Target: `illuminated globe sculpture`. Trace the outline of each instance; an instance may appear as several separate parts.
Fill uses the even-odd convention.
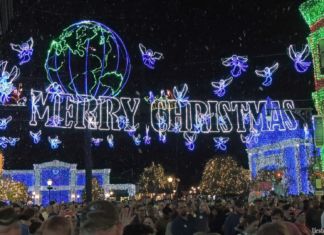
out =
[[[100,96],[117,96],[121,91],[127,82],[130,72],[130,60],[125,46],[120,37],[112,30],[106,26],[98,22],[92,21],[81,21],[70,26],[63,30],[60,36],[53,40],[47,53],[47,57],[45,63],[45,69],[47,74],[47,78],[51,83],[55,82],[60,85],[65,93],[73,93],[77,95],[91,95],[95,97]]]

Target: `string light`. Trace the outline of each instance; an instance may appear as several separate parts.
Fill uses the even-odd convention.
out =
[[[308,44],[307,46],[306,44],[303,49],[300,51],[299,52],[294,49],[293,45],[290,45],[288,49],[288,54],[291,60],[293,60],[295,69],[298,71],[296,72],[302,73],[306,72],[311,64],[311,62],[305,62],[310,53]]]
[[[248,67],[247,61],[248,63],[248,58],[245,56],[231,55],[233,56],[223,59],[222,60],[222,64],[227,67],[232,67],[231,71],[231,75],[235,78],[239,77],[242,73],[242,72],[246,72],[246,71]]]
[[[143,136],[144,144],[147,145],[151,144],[151,137],[149,136],[149,132],[150,128],[149,125],[146,125],[146,133],[144,137]]]
[[[101,143],[103,140],[102,138],[91,138],[91,140],[92,144],[96,147],[99,147]]]
[[[265,78],[265,79],[262,84],[262,85],[267,87],[271,85],[272,83],[272,76],[274,72],[278,69],[279,65],[279,63],[276,63],[270,67],[266,67],[262,70],[255,70],[256,75],[260,77]]]
[[[175,99],[181,108],[182,107],[183,107],[187,105],[188,104],[188,100],[189,98],[190,97],[186,96],[188,91],[188,85],[186,84],[184,84],[182,88],[182,89],[177,90],[179,89],[175,86],[174,86],[173,90],[173,94]]]
[[[141,43],[139,43],[139,49],[141,53],[142,59],[143,62],[145,66],[151,69],[154,69],[156,61],[163,59],[163,54],[160,52],[153,52],[153,50],[151,49],[146,49],[146,47]]]
[[[109,136],[108,134],[106,138],[107,138],[108,145],[111,149],[114,148],[114,137],[111,133]]]
[[[11,49],[19,53],[17,54],[20,61],[19,64],[20,65],[24,64],[30,61],[33,54],[33,48],[34,42],[32,37],[30,37],[27,41],[21,44],[16,44],[10,43]]]
[[[40,129],[38,132],[34,132],[30,131],[29,133],[32,138],[34,144],[38,144],[40,142],[41,138],[42,131]]]
[[[125,130],[128,134],[131,138],[132,137],[136,134],[135,133],[139,127],[139,126],[138,122],[136,125],[128,126],[125,128]]]
[[[5,148],[7,148],[8,144],[9,145],[13,147],[14,147],[19,140],[20,140],[20,138],[6,137],[2,136],[1,138],[0,136],[0,147]]]

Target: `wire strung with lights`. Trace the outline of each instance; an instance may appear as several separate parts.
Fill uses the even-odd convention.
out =
[[[4,130],[8,128],[7,127],[8,123],[12,120],[12,116],[8,116],[7,118],[1,118],[0,121],[0,130]]]
[[[99,147],[101,143],[103,140],[102,138],[91,138],[91,143],[94,145],[92,146]]]
[[[141,136],[139,133],[137,136],[133,135],[132,137],[135,145],[138,146],[140,146],[141,142]]]
[[[189,98],[190,97],[186,96],[188,91],[188,86],[189,85],[185,84],[178,90],[179,89],[175,86],[173,89],[173,94],[180,107],[183,107],[187,105],[188,104],[188,100]]]
[[[226,151],[227,149],[227,144],[229,140],[229,137],[215,137],[213,138],[215,150],[217,150]]]
[[[145,146],[146,145],[150,145],[151,143],[151,138],[149,134],[150,127],[148,126],[150,125],[146,125],[146,129],[145,136],[143,138]]]
[[[194,134],[190,135],[190,134],[185,132],[183,135],[183,136],[186,141],[185,142],[185,146],[189,149],[187,150],[193,151],[195,148],[195,142],[197,139],[197,134]]]
[[[114,148],[114,137],[111,133],[110,135],[106,135],[108,136],[106,137],[109,148],[112,148],[110,149]]]
[[[59,145],[63,142],[58,138],[60,137],[56,136],[53,138],[52,139],[49,135],[48,137],[48,141],[50,144],[51,149],[56,150],[54,149],[58,149]]]
[[[3,105],[9,102],[12,96],[13,91],[15,90],[15,85],[14,87],[13,82],[19,77],[20,71],[17,67],[18,66],[13,66],[10,72],[7,71],[7,66],[8,62],[6,61],[0,61],[0,103]]]

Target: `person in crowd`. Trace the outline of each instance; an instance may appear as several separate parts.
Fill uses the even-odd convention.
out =
[[[230,212],[226,219],[224,223],[224,235],[235,235],[236,233],[235,227],[239,224],[240,218],[244,213],[244,204],[242,200],[238,199],[234,202],[234,208],[233,212]]]
[[[208,204],[204,201],[202,201],[199,206],[199,210],[196,213],[195,223],[195,227],[197,232],[208,232],[210,231],[209,227],[209,223],[210,209]]]
[[[162,217],[158,219],[156,223],[157,235],[165,235],[166,231],[166,228],[169,221],[170,223],[172,212],[173,212],[171,208],[167,204],[162,210]]]
[[[302,234],[303,235],[311,235],[311,230],[306,226],[306,222],[305,213],[300,212],[296,217],[295,224],[299,230]]]
[[[61,235],[73,235],[73,229],[72,224],[70,220],[62,216],[52,216],[47,220],[46,220],[42,226],[41,230],[41,234],[44,235],[56,235],[60,234]]]
[[[274,222],[284,221],[284,215],[283,211],[279,208],[275,208],[272,210],[271,217],[271,221]]]
[[[132,225],[127,225],[124,230],[123,235],[153,235],[155,234],[153,229],[151,227],[144,224],[130,224]]]
[[[0,235],[21,235],[21,227],[20,225],[18,216],[13,208],[7,207],[5,207],[0,209]]]
[[[151,227],[154,232],[154,235],[155,235],[157,230],[156,229],[155,223],[154,222],[152,218],[148,216],[146,217],[145,218],[143,222],[143,224],[148,226]]]
[[[171,233],[174,235],[193,235],[195,231],[194,225],[194,220],[192,216],[188,214],[188,206],[186,202],[184,201],[179,201],[177,207],[178,216],[173,221],[171,225]]]
[[[30,226],[35,215],[35,210],[32,208],[26,208],[19,217],[20,219],[22,234],[23,235],[29,235],[29,226]]]
[[[288,228],[286,226],[283,222],[274,222],[270,223],[266,223],[261,226],[256,234],[259,235],[291,235],[289,232]]]

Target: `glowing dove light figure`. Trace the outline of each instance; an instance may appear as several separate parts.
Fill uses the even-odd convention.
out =
[[[179,89],[175,86],[174,86],[173,90],[173,94],[176,100],[180,107],[183,107],[187,105],[188,104],[188,100],[189,98],[190,97],[186,96],[188,91],[188,87],[187,84],[184,84],[182,88],[182,89],[177,90]]]
[[[197,121],[194,125],[194,131],[197,133],[201,133],[202,132],[203,122],[203,121],[200,116],[199,118],[198,116]]]
[[[30,61],[33,53],[33,46],[34,42],[32,37],[30,37],[27,41],[19,45],[20,44],[16,44],[10,43],[11,49],[19,53],[17,54],[20,61],[19,64],[20,65],[24,64]]]
[[[151,144],[151,137],[149,135],[149,129],[150,129],[149,125],[146,125],[146,133],[144,137],[143,136],[144,144],[147,145]]]
[[[107,135],[107,141],[108,145],[110,148],[114,148],[114,138],[112,134],[111,135]]]
[[[193,151],[195,148],[195,142],[197,138],[197,135],[196,134],[190,135],[186,132],[183,135],[184,139],[186,140],[185,143],[185,144],[188,149],[188,150]]]
[[[135,133],[139,126],[138,122],[136,125],[128,126],[125,128],[125,130],[128,134],[130,137],[134,136]]]
[[[9,137],[7,140],[8,144],[11,146],[15,146],[16,144],[20,139],[21,138],[17,138]]]
[[[91,142],[95,147],[99,147],[101,143],[103,140],[102,138],[91,138]]]
[[[212,87],[213,85],[214,90],[214,94],[218,96],[219,97],[223,97],[225,95],[226,91],[227,90],[225,90],[227,86],[228,86],[232,83],[233,79],[233,77],[230,77],[226,79],[221,79],[217,82],[211,82]]]
[[[307,71],[311,64],[311,62],[309,62],[305,61],[309,55],[310,53],[309,46],[306,44],[303,49],[299,52],[294,49],[293,45],[290,45],[288,48],[288,55],[293,62],[294,62],[294,66],[297,72],[302,73],[303,73]]]
[[[33,140],[34,145],[35,144],[38,144],[40,141],[41,137],[41,133],[42,133],[40,129],[39,131],[34,133],[35,132],[30,131],[29,133]]]
[[[146,102],[149,102],[147,103],[152,104],[154,102],[155,98],[155,96],[153,92],[151,91],[149,91],[149,95],[144,98]]]
[[[231,55],[233,56],[223,59],[222,60],[222,64],[227,67],[232,67],[231,71],[230,71],[232,76],[236,78],[240,76],[243,73],[241,72],[246,72],[247,67],[248,69],[248,63],[247,65],[248,58],[245,56]]]
[[[133,139],[134,143],[136,146],[140,146],[141,142],[141,136],[139,133],[137,136],[133,135]]]
[[[215,137],[213,138],[214,142],[214,146],[216,150],[219,150],[226,151],[227,147],[226,145],[229,140],[229,137]]]
[[[265,78],[264,83],[263,81],[262,85],[267,87],[271,85],[272,83],[272,76],[274,72],[278,69],[279,65],[279,63],[276,63],[270,67],[266,67],[262,70],[255,70],[255,74],[260,77]]]
[[[151,69],[154,69],[156,61],[163,59],[163,54],[159,52],[154,52],[150,49],[146,49],[144,45],[141,43],[139,43],[139,49],[141,53],[142,59],[143,62],[145,66]]]
[[[60,140],[59,140],[58,136],[54,137],[55,138],[48,137],[48,140],[52,149],[58,149],[59,145],[63,142]]]
[[[0,130],[5,130],[7,128],[7,124],[12,120],[12,116],[8,116],[7,118],[1,118],[0,121]]]
[[[9,74],[6,69],[8,61],[0,61],[0,103],[3,104],[4,104],[9,101],[10,96],[15,89],[13,83],[18,77],[20,73],[20,70],[16,67],[18,66],[13,66]]]
[[[249,144],[253,143],[251,142],[254,141],[256,143],[258,143],[258,137],[260,136],[260,132],[257,129],[253,128],[248,135],[245,136],[241,134],[240,136],[242,143]]]

